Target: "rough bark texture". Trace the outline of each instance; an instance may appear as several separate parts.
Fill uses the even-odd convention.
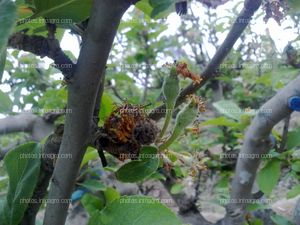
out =
[[[59,45],[59,41],[53,38],[46,38],[42,36],[33,35],[31,36],[25,34],[21,32],[18,32],[12,35],[11,35],[8,42],[8,46],[14,48],[21,50],[30,52],[41,57],[45,57],[46,56],[54,60],[55,67],[61,71],[67,80],[71,79],[74,69],[75,64],[71,60],[62,50]]]

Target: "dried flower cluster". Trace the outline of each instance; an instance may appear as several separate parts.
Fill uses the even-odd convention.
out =
[[[197,105],[199,110],[199,112],[205,112],[206,110],[205,103],[202,99],[201,97],[194,95],[188,95],[187,98],[191,100],[193,104]]]
[[[269,19],[272,18],[280,25],[281,25],[281,22],[284,18],[285,12],[286,12],[288,7],[286,1],[284,0],[266,0],[263,7],[266,14],[263,21],[268,22]]]
[[[179,62],[177,63],[176,64],[176,69],[177,73],[181,75],[185,78],[189,78],[196,84],[200,84],[200,83],[202,80],[202,78],[198,75],[194,73],[189,70],[186,63],[184,62]]]

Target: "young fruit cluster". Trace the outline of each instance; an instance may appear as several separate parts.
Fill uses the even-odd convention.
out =
[[[106,138],[109,138],[110,146],[103,149],[120,159],[129,158],[135,158],[138,156],[140,149],[142,145],[148,145],[154,142],[156,138],[159,131],[154,121],[153,121],[147,117],[142,106],[137,106],[130,104],[126,104],[119,107],[113,111],[109,117],[105,122],[104,127],[104,131],[107,135]],[[113,149],[110,147],[114,146]]]

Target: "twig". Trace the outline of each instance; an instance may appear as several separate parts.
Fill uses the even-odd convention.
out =
[[[202,75],[203,81],[199,84],[192,84],[187,87],[181,91],[180,95],[177,100],[176,105],[177,106],[183,103],[187,95],[195,93],[198,89],[202,87],[208,80],[214,76],[218,68],[222,62],[229,53],[238,39],[245,29],[250,22],[251,18],[261,5],[262,1],[260,0],[246,0],[243,9],[237,18],[234,24],[226,38],[223,43],[217,51],[212,59],[206,67],[204,71],[203,70]],[[158,120],[165,115],[165,105],[161,105],[152,111],[149,116],[154,120]]]
[[[123,102],[124,100],[124,98],[120,95],[115,86],[111,86],[111,88],[114,94],[119,100]]]
[[[53,35],[50,34],[47,38],[42,36],[34,35],[30,36],[22,32],[18,32],[11,35],[8,42],[8,46],[14,48],[32,53],[43,58],[46,56],[54,60],[54,67],[60,70],[67,80],[71,79],[74,69],[75,64],[71,60],[62,50],[59,45],[59,41],[53,38]]]
[[[289,127],[291,115],[289,115],[285,118],[284,123],[284,125],[283,130],[282,137],[279,149],[278,150],[279,154],[280,153],[284,152],[286,143],[287,142],[288,134]]]
[[[93,120],[92,123],[94,126],[93,130],[96,132],[97,132],[99,120],[100,120],[99,116],[102,96],[103,95],[105,79],[105,74],[103,74],[103,75],[100,82],[98,89],[98,91],[95,104],[93,116]],[[107,161],[104,154],[103,149],[96,149],[98,150],[98,154],[101,160],[102,166],[105,167],[107,166]],[[102,72],[105,73],[105,72],[106,71]]]

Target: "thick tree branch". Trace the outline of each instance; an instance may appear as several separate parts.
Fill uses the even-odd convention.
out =
[[[32,137],[32,140],[37,141],[39,141],[47,135],[51,133],[53,130],[53,123],[48,122],[44,119],[38,116],[31,113],[21,113],[21,114],[13,116],[9,116],[0,120],[0,135],[5,134],[17,132],[23,132],[30,133]]]
[[[259,155],[266,154],[270,148],[270,140],[269,136],[273,127],[283,119],[292,113],[288,106],[288,101],[291,96],[300,96],[300,76],[291,82],[260,108],[258,113],[252,122],[246,133],[244,143],[240,154],[249,155]],[[256,158],[254,159],[250,157],[247,158],[243,157],[239,157],[237,163],[235,175],[232,185],[231,197],[232,203],[228,204],[227,211],[227,219],[226,217],[227,224],[242,224],[245,211],[246,201],[253,198],[251,196],[251,191],[259,164],[259,160]]]
[[[180,94],[177,100],[176,105],[177,106],[184,102],[186,96],[194,93],[206,83],[209,79],[213,77],[222,62],[229,53],[238,39],[241,35],[250,22],[252,17],[257,10],[260,6],[262,2],[261,0],[246,0],[243,9],[237,18],[229,33],[223,43],[217,51],[212,59],[206,67],[202,73],[203,81],[199,84],[192,84],[185,88]],[[158,120],[165,115],[165,105],[162,105],[152,111],[149,116],[154,120]]]
[[[67,80],[71,79],[74,69],[74,64],[71,60],[62,50],[59,45],[59,41],[51,37],[46,37],[34,35],[30,36],[22,32],[17,32],[10,36],[8,43],[8,46],[14,48],[25,51],[30,52],[38,56],[42,57],[46,56],[54,60],[54,66],[61,71]]]
[[[2,119],[0,119],[0,134],[6,134],[16,132],[31,132],[33,125],[34,122],[37,116],[28,113],[25,113],[14,116],[10,116]]]
[[[62,200],[69,199],[74,185],[81,161],[87,146],[87,142],[91,132],[93,114],[96,98],[107,60],[116,32],[122,16],[132,2],[115,0],[94,0],[91,15],[76,68],[74,73],[73,82],[68,86],[69,90],[68,101],[68,108],[72,110],[72,113],[66,115],[66,120],[62,143],[60,148],[59,155],[64,154],[72,154],[72,159],[65,159],[58,157],[56,164],[50,189],[49,198],[61,201],[53,204],[48,203],[45,214],[44,225],[51,225],[55,224],[60,225],[64,224],[67,215],[68,205],[70,205]]]
[[[55,157],[58,154],[61,142],[63,131],[63,125],[59,125],[55,130],[54,133],[49,136],[46,141],[41,153],[42,159],[41,167],[39,176],[38,181],[31,199],[32,200],[25,211],[24,216],[20,224],[21,225],[35,225],[36,216],[42,204],[43,200],[46,195],[49,184],[54,168],[55,161]]]

